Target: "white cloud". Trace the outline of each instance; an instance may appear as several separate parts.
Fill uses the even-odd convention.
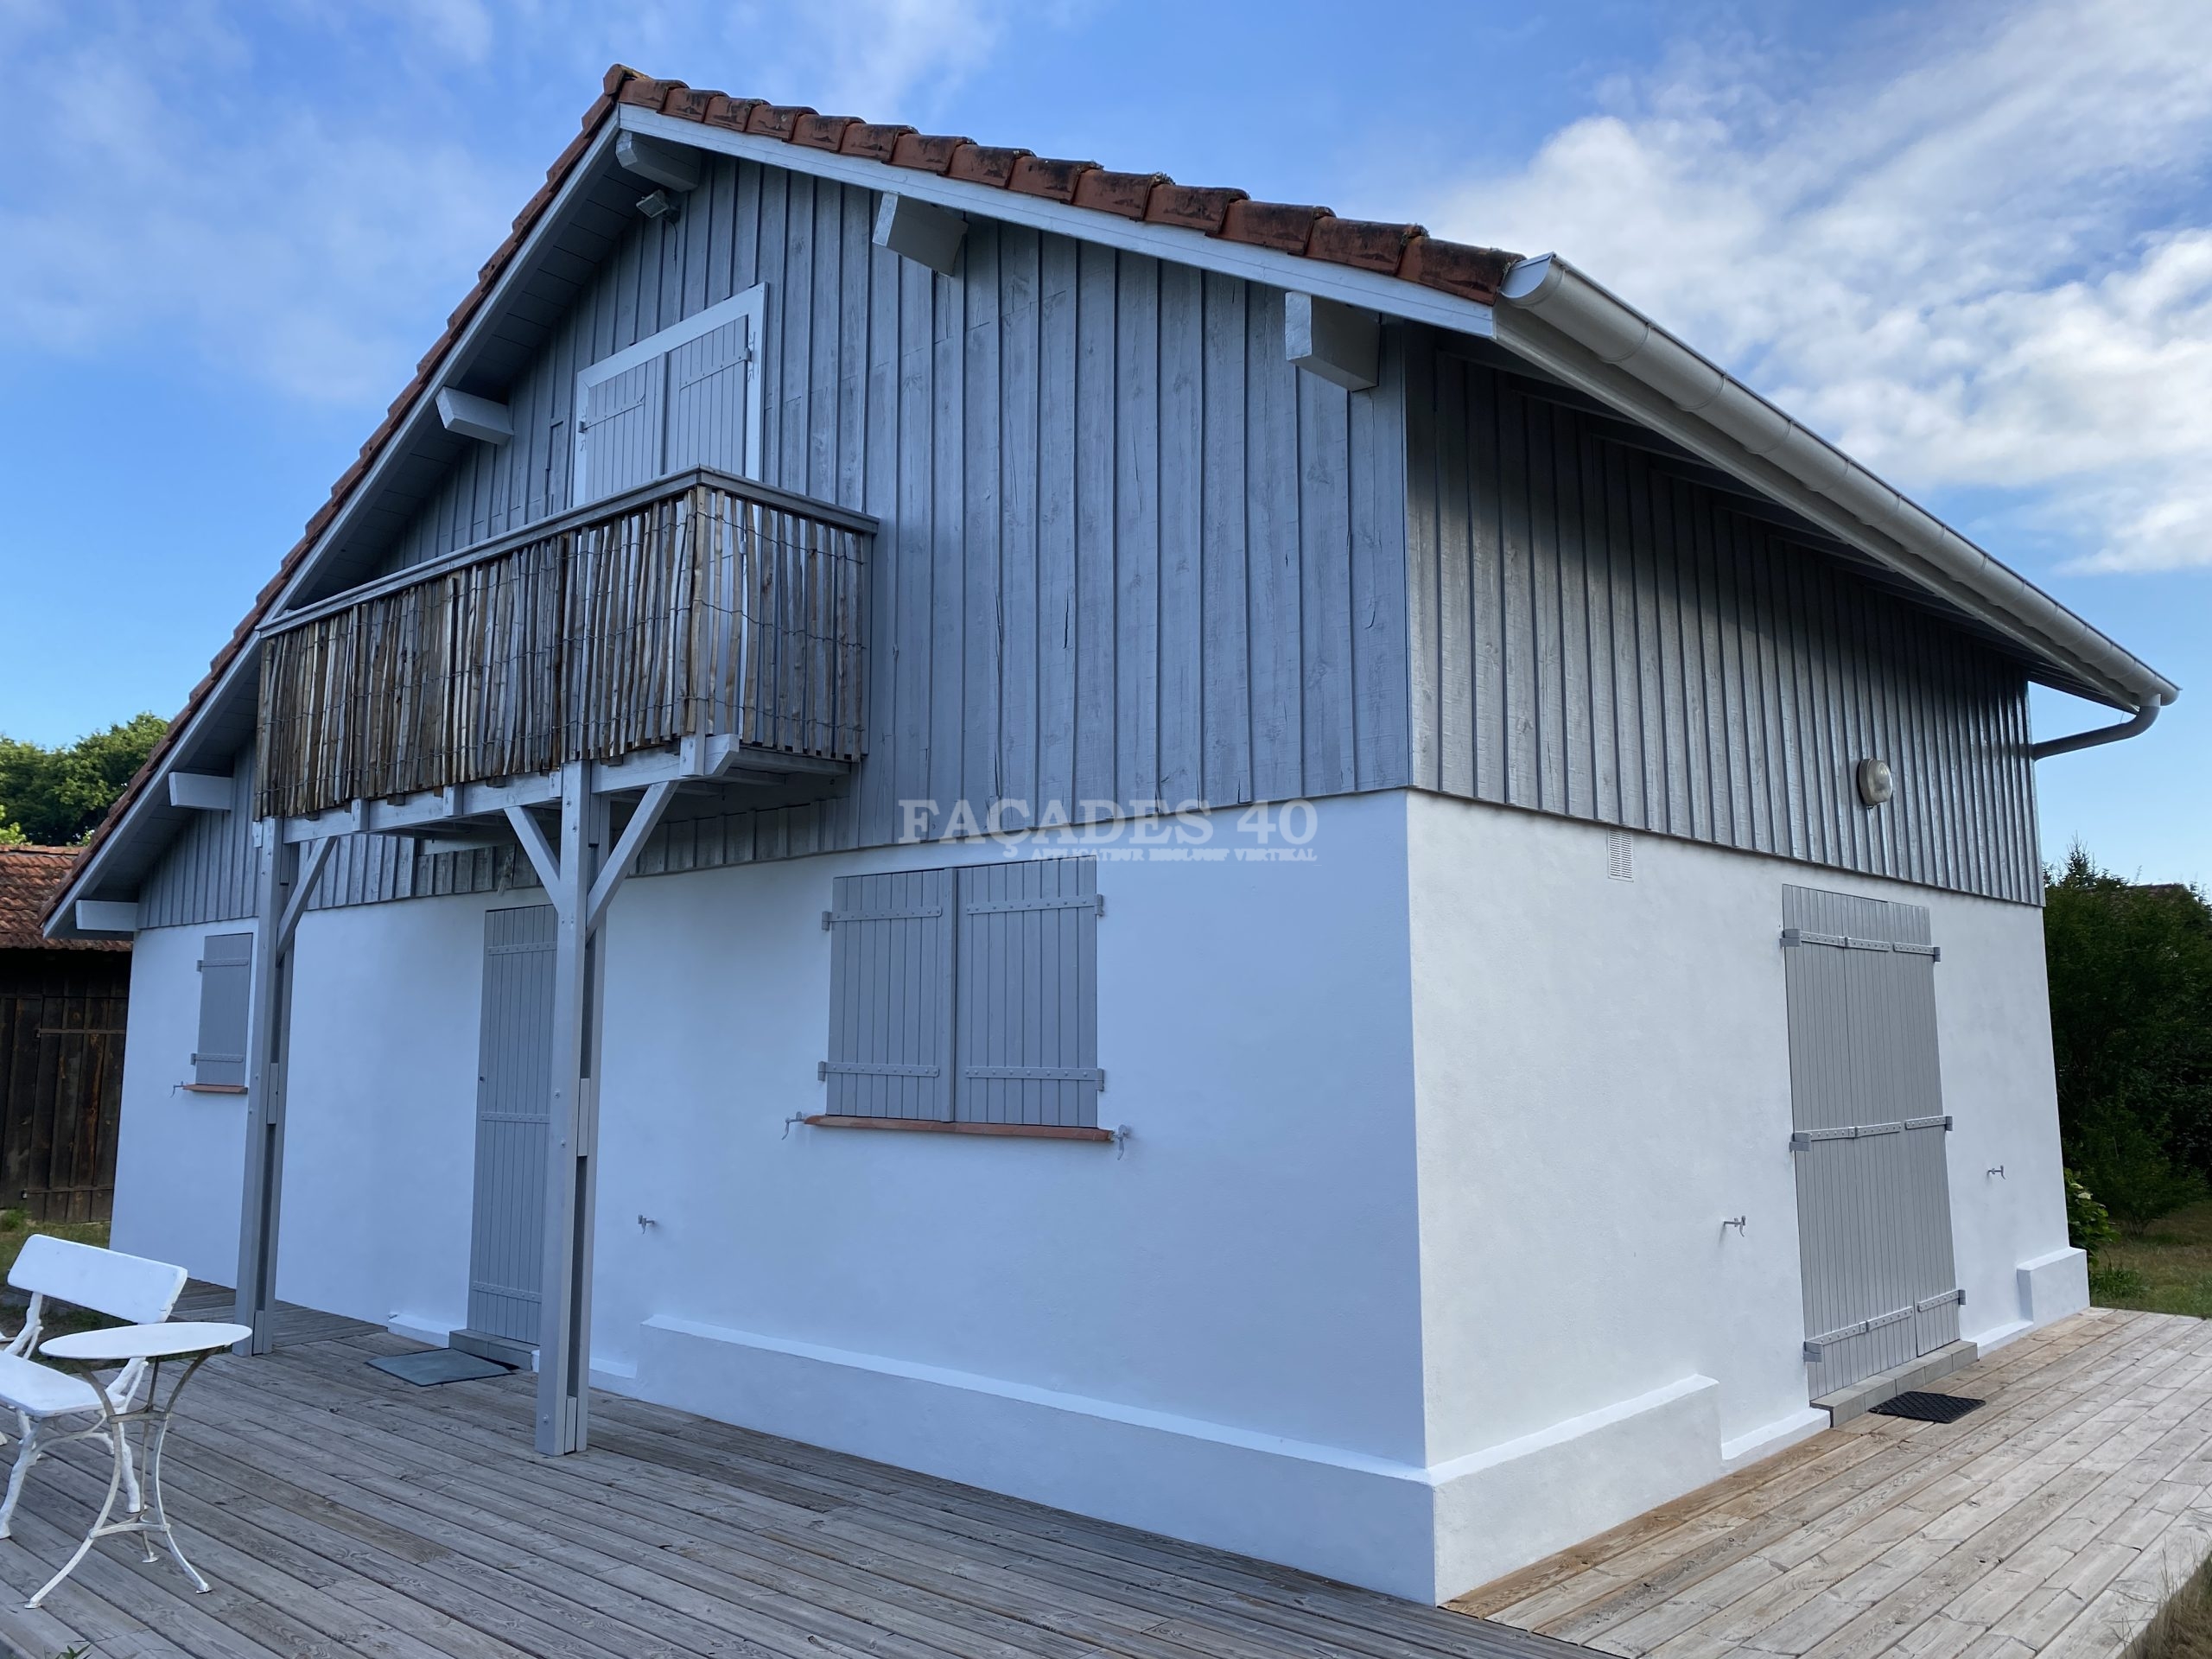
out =
[[[1439,231],[1567,256],[1907,489],[2012,492],[2081,553],[2076,568],[2117,570],[2212,564],[2212,9],[2143,0],[2040,0],[2037,4],[1883,36],[1902,68],[1866,57],[1799,88],[1795,67],[1746,49],[1681,58],[1645,86],[1615,89],[1609,109],[1557,133],[1519,174],[1459,188],[1427,214]]]
[[[250,378],[302,400],[382,409],[497,243],[572,126],[498,119],[500,108],[582,110],[610,60],[709,81],[728,66],[729,86],[871,115],[927,111],[984,60],[998,41],[1007,0],[821,0],[804,8],[686,0],[609,10],[589,0],[385,0],[350,10],[297,0],[250,14],[202,0],[0,0],[0,54],[18,87],[56,90],[0,102],[0,138],[12,161],[0,195],[0,346],[86,355],[144,348],[162,360],[196,357],[214,373]]]

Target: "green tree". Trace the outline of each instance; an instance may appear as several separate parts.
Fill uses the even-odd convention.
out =
[[[0,843],[27,841],[40,844],[68,845],[86,838],[168,729],[168,721],[149,711],[67,746],[50,747],[0,735]]]
[[[2212,1175],[2212,909],[2201,892],[2183,885],[2136,885],[2098,867],[2078,844],[2047,887],[2045,919],[2059,1111],[2067,1162],[2118,1219],[2136,1226],[2204,1195]]]

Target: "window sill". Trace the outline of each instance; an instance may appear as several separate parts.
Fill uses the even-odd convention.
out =
[[[803,1121],[810,1126],[849,1129],[866,1129],[1048,1139],[1110,1143],[1116,1139],[1113,1130],[1090,1127],[968,1122],[819,1114],[808,1116]]]
[[[193,1083],[183,1083],[175,1086],[180,1091],[191,1093],[230,1096],[245,1096],[249,1091],[245,1085],[236,1085]]]

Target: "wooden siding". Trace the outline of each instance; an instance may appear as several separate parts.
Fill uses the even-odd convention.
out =
[[[255,755],[251,747],[238,757],[232,780],[232,804],[229,811],[194,811],[140,888],[138,925],[142,929],[251,918],[255,910],[255,864],[251,835]]]
[[[0,950],[0,1208],[22,1208],[34,1223],[105,1219],[112,1208],[130,958],[121,953]]]
[[[1395,350],[1376,392],[1348,395],[1285,362],[1281,292],[1014,227],[972,223],[957,276],[940,276],[872,245],[874,194],[725,159],[712,162],[682,218],[636,224],[535,366],[508,390],[517,433],[505,447],[474,446],[392,551],[397,569],[512,530],[567,507],[576,372],[757,283],[765,283],[763,474],[770,485],[876,515],[868,757],[851,797],[808,810],[807,844],[852,848],[895,840],[901,798],[936,800],[941,824],[963,799],[980,819],[993,803],[1239,802],[1393,786],[1406,781],[1402,461]]]
[[[1877,588],[1832,555],[1799,543],[1736,498],[1669,472],[1650,454],[1603,439],[1597,423],[1506,374],[1427,345],[1408,354],[1413,781],[1444,792],[2021,902],[2040,899],[2024,672],[1923,610]],[[1869,754],[1890,760],[1897,779],[1895,798],[1871,810],[1856,798],[1854,766]]]

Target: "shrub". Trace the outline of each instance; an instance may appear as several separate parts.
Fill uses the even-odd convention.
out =
[[[2118,1239],[2118,1230],[2107,1207],[2097,1200],[2070,1168],[2063,1172],[2067,1199],[2067,1217],[2069,1244],[2086,1252],[2093,1262],[2100,1251]]]

